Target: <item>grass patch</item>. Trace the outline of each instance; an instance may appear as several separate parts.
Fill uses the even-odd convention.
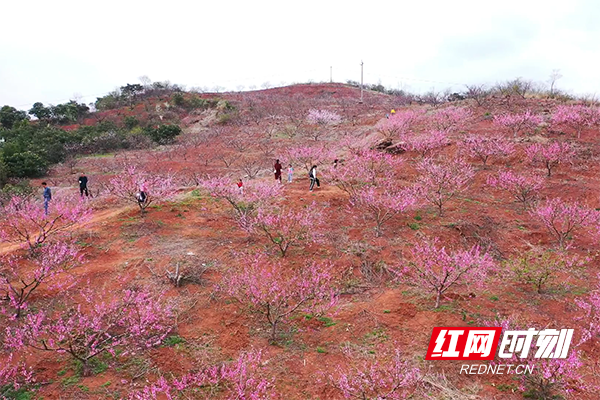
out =
[[[330,327],[335,325],[338,323],[327,317],[319,317],[318,320],[324,323],[324,327]]]
[[[414,230],[418,230],[420,227],[421,226],[417,223],[410,223],[407,225],[411,228],[410,229]]]
[[[185,339],[177,335],[171,335],[164,339],[163,344],[164,346],[171,347],[181,344],[186,342]]]
[[[488,298],[492,301],[497,301],[499,300],[498,296],[494,295],[493,295]]]
[[[25,387],[21,387],[16,390],[12,384],[8,384],[0,387],[0,398],[2,399],[25,400],[29,400],[33,398],[32,393],[28,391]]]
[[[79,383],[80,379],[81,378],[77,375],[74,375],[63,379],[61,382],[64,387],[67,387],[75,385]]]
[[[317,353],[321,353],[322,354],[327,353],[326,349],[325,349],[321,347],[317,347],[316,350]]]

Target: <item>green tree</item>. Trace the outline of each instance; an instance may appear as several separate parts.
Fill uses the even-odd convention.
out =
[[[50,108],[49,107],[45,107],[42,102],[35,102],[29,112],[27,112],[31,115],[35,116],[38,120],[42,121],[46,121],[50,119],[52,116],[52,112]]]
[[[7,129],[12,129],[15,124],[20,121],[26,120],[30,119],[25,111],[17,110],[16,108],[6,105],[0,109],[0,126],[1,126]]]
[[[146,128],[145,132],[153,141],[159,144],[169,144],[173,142],[175,137],[182,132],[181,128],[177,125],[162,125],[157,128]]]

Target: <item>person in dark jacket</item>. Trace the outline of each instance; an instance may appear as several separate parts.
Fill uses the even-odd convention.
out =
[[[317,184],[317,187],[320,187],[320,183],[317,177],[317,166],[315,165],[313,165],[310,170],[309,174],[310,182],[310,190],[312,193],[315,183]]]
[[[43,193],[44,205],[45,215],[48,215],[48,210],[49,202],[51,201],[52,197],[51,189],[47,186],[46,182],[42,182],[42,185],[44,189]]]
[[[276,180],[278,180],[281,184],[282,166],[280,163],[279,159],[276,159],[274,166],[275,181]]]
[[[79,185],[80,191],[80,195],[82,198],[84,193],[87,198],[89,195],[87,186],[88,180],[87,176],[83,173],[82,174],[79,178]]]

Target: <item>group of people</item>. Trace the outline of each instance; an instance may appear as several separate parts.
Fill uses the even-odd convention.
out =
[[[52,192],[50,187],[48,187],[46,182],[42,182],[41,184],[43,188],[43,193],[44,207],[45,215],[48,215],[48,211],[49,205],[52,199]],[[88,182],[88,177],[83,173],[78,180],[80,192],[80,196],[83,198],[84,193],[86,197],[90,197],[90,193],[87,186]]]
[[[310,185],[309,189],[312,193],[315,183],[316,183],[317,187],[320,187],[320,183],[317,177],[317,166],[313,165],[309,172]],[[276,159],[274,166],[274,171],[275,179],[282,183],[282,166],[279,159]],[[288,166],[288,183],[292,183],[294,170],[291,163]]]
[[[88,189],[88,178],[83,172],[78,180],[80,193],[80,197],[83,198],[85,193],[85,197],[93,197]],[[45,215],[48,215],[49,204],[52,199],[52,190],[48,187],[46,182],[42,182],[44,206]],[[146,186],[143,183],[136,194],[136,198],[139,203],[145,203],[148,199]]]

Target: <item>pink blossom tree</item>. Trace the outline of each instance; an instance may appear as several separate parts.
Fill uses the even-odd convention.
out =
[[[317,209],[314,202],[309,206],[298,211],[288,208],[259,207],[255,216],[250,218],[250,224],[241,224],[242,229],[246,229],[250,232],[258,232],[264,234],[269,241],[277,247],[280,253],[281,257],[285,257],[290,247],[305,243],[317,241],[321,236],[321,227],[322,215],[321,211]]]
[[[14,357],[14,353],[11,353],[0,368],[0,386],[4,391],[7,387],[13,390],[18,390],[23,386],[35,382],[33,375],[33,371],[25,366],[22,362],[17,362],[13,361]]]
[[[317,141],[322,134],[326,127],[335,125],[340,123],[342,119],[340,115],[332,111],[315,109],[310,109],[307,117],[307,121],[311,124],[316,126],[311,130],[313,139]]]
[[[565,126],[573,130],[577,133],[577,137],[580,138],[582,130],[586,127],[594,126],[600,122],[600,115],[598,107],[590,107],[583,105],[559,105],[554,111],[551,118],[551,122],[553,126]]]
[[[212,399],[220,395],[233,399],[267,399],[274,390],[272,380],[265,378],[264,367],[261,351],[254,351],[244,352],[233,362],[204,367],[200,371],[187,374],[170,382],[162,376],[157,382],[148,385],[142,389],[134,391],[129,394],[128,400],[140,400],[177,399],[182,395],[197,399]]]
[[[469,109],[462,107],[449,106],[435,111],[430,115],[427,116],[426,123],[435,131],[442,131],[448,133],[454,132],[463,129],[473,115]]]
[[[490,156],[506,157],[514,153],[515,149],[512,143],[501,136],[493,136],[469,135],[462,141],[461,145],[471,157],[480,159],[485,167]]]
[[[543,178],[536,175],[520,175],[508,170],[504,170],[499,172],[497,176],[490,176],[487,180],[487,185],[507,192],[517,201],[523,204],[526,209],[539,197],[539,192],[543,186]]]
[[[572,239],[577,233],[583,229],[595,227],[600,219],[600,215],[597,211],[580,204],[576,202],[572,203],[566,202],[558,198],[548,199],[544,204],[539,205],[531,211],[531,215],[539,219],[558,243],[560,248],[564,248],[568,240]]]
[[[326,110],[310,109],[307,118],[308,122],[310,123],[322,125],[331,125],[336,124],[341,122],[341,116],[334,112]]]
[[[416,193],[411,189],[396,190],[392,181],[389,185],[379,188],[368,186],[356,191],[355,195],[350,199],[351,205],[362,211],[368,219],[375,221],[375,233],[376,237],[382,236],[382,225],[398,214],[406,211],[416,204]]]
[[[0,221],[0,239],[11,242],[25,242],[31,251],[53,237],[58,236],[78,224],[87,222],[91,217],[91,210],[86,202],[68,198],[54,198],[51,202],[49,215],[45,215],[43,205],[30,198],[24,199],[14,197],[3,207],[4,219]]]
[[[596,338],[600,333],[600,285],[597,284],[594,290],[590,292],[587,298],[579,298],[575,299],[575,302],[580,309],[584,311],[584,315],[582,318],[586,324],[580,343]]]
[[[295,314],[299,312],[321,315],[334,306],[337,300],[333,277],[330,271],[332,265],[326,264],[312,263],[303,268],[286,269],[281,263],[270,261],[266,256],[258,254],[250,264],[237,268],[231,268],[224,276],[219,289],[235,299],[241,304],[266,318],[270,326],[270,337],[272,341],[276,341],[277,329],[279,325],[290,321]]]
[[[483,284],[488,273],[496,268],[496,264],[488,254],[481,251],[478,246],[473,246],[469,251],[457,251],[449,254],[445,248],[438,245],[439,241],[435,239],[431,241],[425,241],[415,245],[411,253],[413,258],[408,262],[404,262],[403,269],[395,271],[403,281],[412,283],[425,290],[432,291],[436,294],[435,308],[439,307],[442,295],[451,287],[458,284],[467,283],[478,285]]]
[[[389,117],[378,122],[375,128],[388,140],[393,140],[412,131],[412,129],[423,119],[423,111],[419,110],[403,110],[397,112]]]
[[[234,210],[236,219],[241,226],[245,229],[250,229],[251,218],[259,207],[268,205],[278,200],[282,197],[283,186],[277,182],[271,181],[249,181],[245,182],[243,191],[240,190],[235,182],[228,177],[215,178],[207,179],[201,182],[201,186],[210,193],[212,197],[226,200]]]
[[[328,375],[328,380],[332,386],[338,389],[346,399],[403,399],[412,397],[422,381],[422,375],[419,368],[402,359],[400,351],[396,349],[394,352],[386,349],[376,351],[375,354],[355,354],[346,346],[343,350],[345,356],[345,362],[337,364],[335,373]]]
[[[533,130],[540,124],[543,122],[542,117],[529,111],[523,113],[517,114],[508,113],[500,115],[496,115],[493,120],[495,124],[504,127],[516,137],[520,133]]]
[[[546,168],[548,177],[550,177],[553,169],[559,165],[571,161],[574,156],[574,152],[568,143],[562,142],[553,142],[543,145],[538,143],[528,146],[525,150],[527,156],[532,164],[537,165],[535,164],[541,165]]]
[[[424,199],[437,207],[439,211],[439,216],[443,216],[443,208],[446,203],[458,194],[465,190],[473,177],[474,173],[472,166],[460,159],[435,161],[426,157],[417,165],[417,169],[422,173],[418,179],[415,187],[417,191]]]
[[[162,176],[138,169],[135,165],[126,165],[121,173],[110,179],[108,186],[109,193],[118,198],[138,205],[142,214],[151,204],[169,200],[173,198],[177,192],[173,175],[168,175]],[[137,195],[141,192],[144,192],[146,197],[144,201]]]
[[[27,314],[20,325],[7,330],[6,343],[10,348],[19,349],[27,346],[34,349],[68,355],[83,364],[83,376],[91,374],[90,361],[101,354],[108,353],[114,356],[118,348],[124,348],[124,353],[149,348],[160,344],[171,330],[173,322],[170,308],[156,301],[148,292],[126,290],[117,296],[111,296],[104,293],[101,299],[94,299],[87,293],[82,292],[83,302],[74,303],[63,309]]]
[[[293,147],[286,150],[285,155],[288,163],[295,165],[303,165],[308,173],[313,165],[330,164],[335,157],[335,155],[332,151],[321,146],[302,146],[298,147]]]
[[[404,137],[404,141],[401,147],[407,151],[415,151],[421,154],[423,158],[430,155],[432,151],[442,148],[450,144],[446,131],[437,130],[430,131],[418,134],[409,134]]]
[[[52,288],[56,287],[63,288],[67,283],[66,279],[56,280],[55,277],[79,264],[81,260],[81,256],[73,245],[63,242],[56,242],[37,249],[37,252],[26,259],[11,257],[5,258],[0,266],[0,286],[6,293],[5,298],[11,308],[10,314],[14,318],[20,317],[22,311],[28,308],[28,300],[40,285],[45,284]],[[3,313],[8,311],[2,309]]]
[[[384,182],[392,180],[401,169],[403,163],[401,159],[390,154],[372,150],[353,152],[345,161],[336,168],[329,171],[329,179],[341,189],[353,197],[366,186],[379,186]]]

